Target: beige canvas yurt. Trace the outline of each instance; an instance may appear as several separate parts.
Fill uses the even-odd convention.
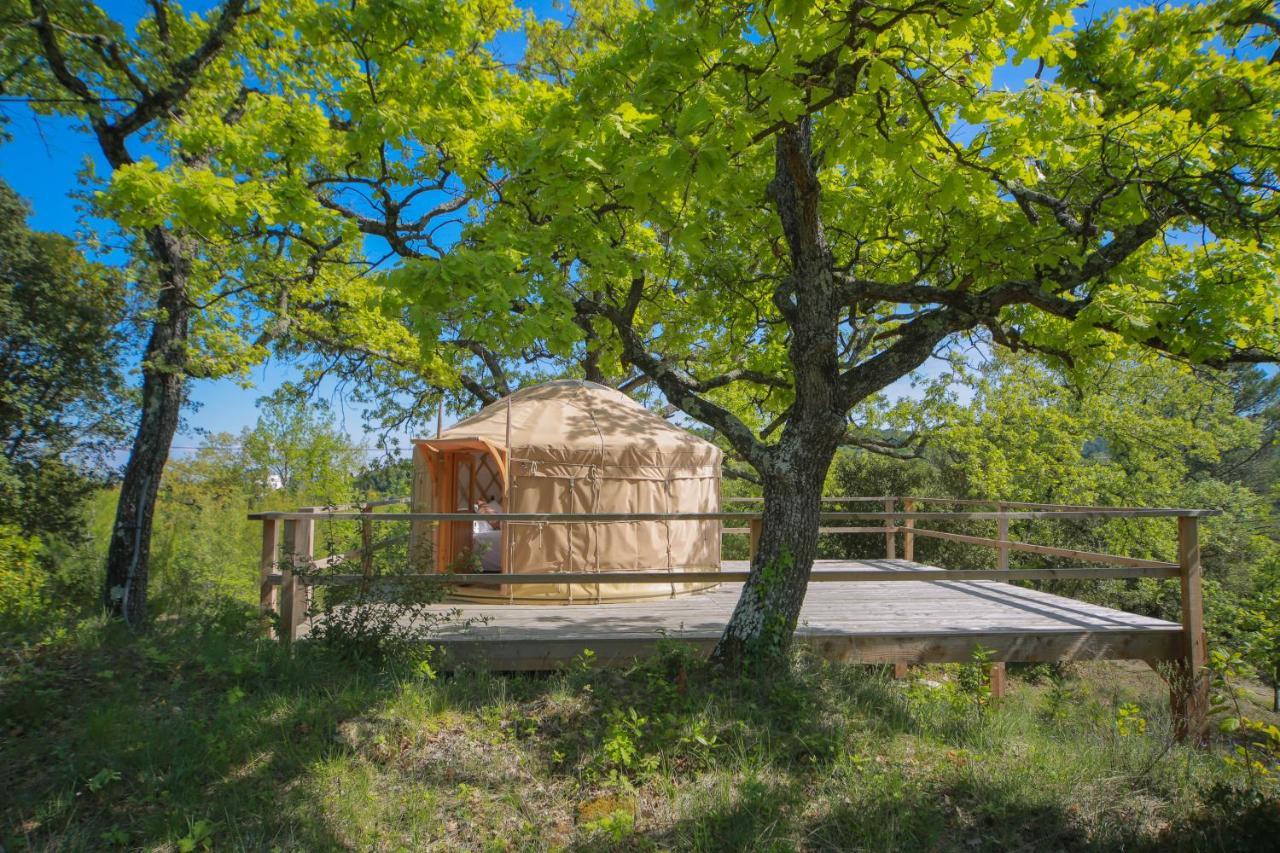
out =
[[[609,513],[718,512],[722,452],[712,444],[667,422],[618,391],[592,382],[569,380],[544,383],[521,390],[442,432],[437,438],[414,440],[414,512]],[[466,585],[455,588],[458,597],[523,602],[586,603],[666,597],[704,590],[711,585],[678,583],[679,572],[720,570],[720,522],[667,520],[572,523],[417,522],[411,537],[411,560],[437,572],[501,572],[513,575],[513,583],[499,586]],[[670,571],[673,581],[659,584],[519,584],[520,573]]]

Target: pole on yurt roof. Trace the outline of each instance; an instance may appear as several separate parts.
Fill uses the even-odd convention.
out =
[[[442,420],[443,398],[442,396],[438,403],[436,432],[435,436],[437,440],[441,437],[442,429]]]
[[[510,486],[512,478],[511,453],[512,433],[512,396],[509,392],[506,397],[505,440],[506,473],[503,484],[503,512],[510,512]],[[512,537],[509,523],[502,522],[502,543],[506,553],[505,570],[509,573],[514,573],[514,568],[511,563],[512,559]],[[514,583],[508,587],[509,599],[514,600]]]

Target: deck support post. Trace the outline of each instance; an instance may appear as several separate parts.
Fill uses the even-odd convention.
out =
[[[275,613],[278,603],[277,589],[273,581],[277,566],[277,555],[279,544],[280,523],[278,519],[270,518],[262,520],[263,530],[260,564],[260,612],[264,617]],[[266,633],[271,637],[273,629],[268,626]]]
[[[296,570],[308,567],[313,562],[314,532],[314,519],[292,520],[285,521],[284,535],[286,552],[282,565],[282,578],[280,600],[280,641],[287,645],[297,638],[299,628],[306,614],[306,590],[298,581]]]
[[[911,518],[906,518],[903,523],[903,559],[910,562],[914,562],[914,528],[915,520]],[[908,498],[903,498],[903,512],[908,513],[913,512],[915,508],[915,502]]]
[[[897,529],[894,518],[886,518],[884,524],[886,529],[885,542],[886,560],[892,560],[896,558],[896,541]],[[884,501],[884,508],[886,513],[894,513],[896,510],[896,498],[889,498]]]
[[[909,665],[906,661],[900,660],[896,660],[894,663],[894,678],[899,680],[906,679],[909,674]]]
[[[762,530],[762,518],[753,518],[748,521],[749,531],[749,563],[753,563],[757,552]]]
[[[1006,666],[1004,662],[995,662],[990,665],[988,676],[989,680],[989,685],[992,698],[999,699],[1005,696],[1007,683],[1006,680]]]
[[[1202,743],[1207,739],[1208,727],[1209,687],[1207,664],[1207,647],[1203,621],[1202,571],[1197,518],[1189,516],[1178,516],[1178,550],[1181,586],[1181,622],[1183,630],[1183,656],[1178,673],[1171,684],[1171,705],[1174,715],[1175,735],[1180,741],[1190,738],[1196,743]]]

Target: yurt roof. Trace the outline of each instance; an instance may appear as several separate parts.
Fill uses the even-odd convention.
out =
[[[719,466],[723,453],[714,445],[670,423],[615,389],[583,380],[559,380],[526,387],[490,405],[441,433],[440,441],[450,443],[461,440],[484,442],[499,448],[505,447],[510,434],[512,457],[521,460],[621,466]],[[419,438],[418,443],[433,447],[437,440]]]

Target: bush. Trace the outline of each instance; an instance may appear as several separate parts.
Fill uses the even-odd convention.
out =
[[[51,618],[51,607],[45,595],[46,573],[42,564],[43,544],[37,536],[23,536],[14,525],[0,526],[0,634],[19,634],[29,631]]]

